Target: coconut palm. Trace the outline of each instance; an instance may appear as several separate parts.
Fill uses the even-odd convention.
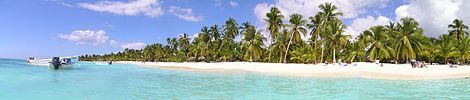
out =
[[[229,18],[225,23],[224,28],[223,26],[224,33],[222,37],[224,38],[222,38],[219,50],[221,52],[218,52],[220,56],[217,60],[221,61],[225,61],[232,60],[235,58],[235,55],[234,55],[237,49],[236,48],[234,40],[239,34],[239,28],[238,24],[233,18],[229,17]]]
[[[270,39],[269,43],[271,46],[276,37],[279,32],[280,28],[281,30],[283,26],[282,18],[283,20],[284,17],[281,13],[276,7],[272,7],[270,10],[270,12],[266,14],[267,19],[264,19],[267,23],[268,24],[267,29],[270,33]],[[271,62],[271,56],[272,52],[270,48],[268,58],[268,62]]]
[[[214,59],[218,58],[219,54],[219,48],[221,45],[221,34],[220,29],[221,31],[221,27],[218,26],[220,25],[215,25],[211,26],[209,30],[211,41],[209,44],[210,48],[211,46],[209,54],[210,56],[205,59],[212,60],[216,60]]]
[[[277,54],[279,59],[278,61],[279,63],[283,62],[284,57],[285,53],[286,49],[287,51],[287,46],[290,38],[289,35],[289,31],[286,29],[283,30],[279,33],[275,39],[275,41],[270,49],[273,49],[269,51],[275,52],[275,54]]]
[[[451,28],[451,30],[449,30],[451,36],[453,36],[457,38],[457,40],[461,40],[463,38],[467,35],[469,35],[469,33],[465,30],[468,30],[468,26],[464,24],[462,20],[456,19],[454,19],[452,24],[448,25],[449,28]]]
[[[226,61],[233,60],[235,57],[235,53],[237,49],[235,44],[233,40],[234,39],[224,38],[223,37],[222,41],[219,54],[220,55],[219,59],[216,60],[222,61]]]
[[[457,55],[458,53],[457,49],[456,48],[454,42],[456,41],[454,40],[448,35],[443,35],[441,36],[440,36],[439,40],[440,44],[438,44],[436,49],[435,54],[439,55],[440,57],[444,58],[445,63],[449,63],[448,60],[448,59]]]
[[[243,36],[242,40],[243,42],[242,46],[247,49],[246,50],[245,55],[245,59],[249,60],[250,61],[255,61],[260,60],[263,52],[263,50],[262,46],[264,45],[263,41],[267,39],[261,35],[261,33],[256,31],[256,27],[247,22],[246,22],[242,24],[244,25],[244,27],[242,32]]]
[[[211,26],[209,30],[210,32],[211,41],[216,41],[220,39],[220,27],[218,25],[214,25],[212,26]]]
[[[365,44],[358,41],[356,42],[348,43],[350,44],[346,45],[347,50],[346,48],[345,54],[347,54],[345,61],[347,62],[360,61],[364,61],[363,59],[365,58],[366,52],[364,49],[365,48]]]
[[[434,38],[426,38],[425,42],[427,42],[426,44],[428,45],[423,45],[421,52],[418,52],[417,55],[417,60],[422,60],[426,61],[430,63],[432,63],[437,57],[434,53],[436,49],[436,44],[440,44],[439,43],[438,39]]]
[[[189,36],[185,33],[179,36],[177,42],[178,40],[178,48],[179,52],[177,52],[178,60],[179,61],[186,61],[188,56],[190,55],[188,55],[190,44],[190,40]]]
[[[211,41],[211,37],[210,34],[211,34],[208,27],[207,28],[206,26],[202,28],[200,33],[199,33],[197,38],[195,38],[195,42],[196,46],[195,48],[198,52],[197,51],[196,58],[194,58],[198,61],[202,60],[206,60],[207,62],[209,55],[210,51],[209,50],[208,52]]]
[[[190,39],[188,35],[185,33],[181,35],[180,35],[178,39],[180,51],[181,50],[185,52],[187,52],[189,48],[190,42],[189,44]]]
[[[178,42],[177,42],[176,38],[167,38],[167,44],[170,48],[170,52],[172,53],[176,51],[177,51]]]
[[[420,28],[418,22],[414,20],[415,19],[409,17],[405,17],[405,18],[400,19],[401,23],[398,23],[397,27],[398,29],[396,39],[397,43],[398,42],[395,47],[396,53],[395,59],[398,61],[406,61],[411,60],[416,58],[416,56],[417,52],[421,52],[423,45],[425,45],[425,37],[422,32],[423,30],[424,29]]]
[[[231,17],[229,17],[229,18],[225,23],[224,27],[225,35],[224,33],[225,38],[228,38],[233,39],[237,36],[239,35],[238,23]]]
[[[333,20],[336,20],[338,16],[342,16],[343,14],[343,13],[338,11],[336,6],[334,5],[330,2],[331,3],[326,3],[319,5],[320,11],[321,12],[318,12],[319,15],[323,17],[323,24],[322,22],[323,28],[328,27],[327,25],[326,27],[326,24]]]
[[[291,44],[294,43],[299,43],[303,40],[301,40],[301,35],[305,36],[306,34],[306,27],[305,29],[306,20],[303,20],[303,19],[302,15],[298,14],[294,14],[290,16],[289,24],[290,32],[289,30],[290,36],[290,38],[289,43],[288,43],[286,52],[284,56],[284,63],[287,63],[287,55]]]
[[[365,37],[365,41],[366,41],[370,44],[370,48],[367,51],[368,56],[370,61],[374,61],[378,59],[390,58],[390,54],[387,48],[389,48],[385,43],[389,38],[388,34],[385,33],[385,27],[381,26],[374,26],[367,30],[363,32],[363,33]]]
[[[470,56],[470,37],[466,36],[468,37],[464,37],[459,41],[458,42],[458,47],[456,47],[459,53],[458,56],[459,54],[459,59],[461,63],[467,63],[464,61],[468,60],[468,59]]]
[[[338,17],[343,15],[343,13],[338,11],[336,6],[334,5],[330,2],[331,3],[325,3],[318,6],[320,9],[320,11],[317,15],[321,16],[321,23],[320,30],[321,32],[319,36],[320,36],[320,38],[326,37],[327,36],[326,32],[327,34],[326,30],[329,26],[328,24],[332,23],[330,22],[338,19]],[[323,62],[323,56],[324,44],[322,44],[321,47],[322,51],[321,56],[321,61],[319,62]]]
[[[298,46],[295,46],[292,52],[291,51],[292,57],[289,59],[292,60],[294,62],[298,63],[302,63],[313,62],[315,60],[316,54],[315,50],[313,50],[313,48],[306,43],[305,42],[301,42]]]
[[[320,36],[321,31],[322,17],[320,14],[317,14],[313,17],[309,17],[310,21],[309,25],[308,23],[307,26],[310,30],[311,29],[310,35],[312,36],[310,38],[313,43],[314,44],[315,44],[317,40]]]
[[[307,26],[310,30],[311,28],[310,36],[311,34],[310,41],[311,41],[310,45],[311,45],[313,50],[317,50],[319,46],[318,45],[317,41],[320,39],[321,39],[321,35],[322,31],[321,29],[323,20],[321,15],[319,14],[317,14],[313,17],[309,17],[310,21],[309,25],[308,23]],[[314,63],[317,63],[315,60]]]
[[[348,39],[352,36],[348,35],[344,35],[343,32],[346,27],[344,26],[340,20],[334,20],[336,21],[331,21],[331,25],[330,23],[327,31],[329,34],[329,35],[325,37],[324,43],[327,43],[327,46],[331,47],[333,50],[333,55],[332,53],[333,58],[332,58],[333,63],[336,63],[336,50],[341,50],[344,45],[348,44]]]
[[[150,44],[152,45],[148,45],[144,48],[143,53],[143,54],[145,61],[154,61],[155,57],[154,54],[155,56],[155,51],[154,53],[156,45],[157,44]]]

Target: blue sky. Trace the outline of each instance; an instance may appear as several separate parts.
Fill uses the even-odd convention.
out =
[[[351,0],[353,1],[335,0],[162,0],[109,0],[107,1],[99,0],[0,0],[0,33],[0,58],[24,58],[30,56],[42,57],[79,55],[84,54],[100,54],[119,51],[125,47],[140,48],[145,44],[158,43],[165,43],[167,37],[176,37],[182,33],[187,33],[190,35],[197,33],[201,27],[217,24],[222,25],[228,17],[232,17],[236,19],[239,24],[248,21],[257,25],[260,30],[264,29],[265,23],[261,20],[264,14],[269,8],[274,6],[280,8],[281,12],[287,16],[293,13],[299,13],[307,17],[310,16],[318,11],[317,6],[324,2],[333,2],[345,15],[342,19],[349,28],[344,31],[348,34],[356,35],[371,26],[384,24],[390,21],[395,21],[398,17],[409,16],[413,11],[425,9],[418,4],[429,2],[439,2],[440,0],[404,1],[374,0]],[[447,22],[454,18],[470,19],[463,15],[458,15],[443,19],[442,23]],[[419,18],[419,21],[437,20],[433,18],[437,16],[431,16],[431,18]],[[467,6],[461,7],[459,6],[455,13],[461,11]],[[448,1],[450,6],[457,1]],[[458,5],[463,5],[469,2],[463,2]],[[433,28],[432,22],[429,28]]]

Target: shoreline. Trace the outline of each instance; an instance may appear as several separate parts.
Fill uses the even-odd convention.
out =
[[[331,64],[327,65],[323,64],[293,64],[271,63],[249,62],[220,62],[216,63],[194,62],[184,62],[180,63],[174,62],[145,62],[145,63],[133,61],[117,61],[113,63],[120,64],[132,64],[145,67],[152,67],[165,69],[186,70],[214,70],[218,71],[231,70],[238,70],[262,73],[299,76],[316,77],[348,77],[372,79],[401,80],[422,80],[445,79],[463,79],[470,78],[470,66],[467,65],[463,66],[458,66],[458,68],[451,68],[447,65],[428,65],[427,64],[428,68],[411,68],[410,64],[394,64],[384,63],[382,68],[381,66],[374,63],[364,62],[356,62],[357,66],[350,65],[346,66],[341,66]]]

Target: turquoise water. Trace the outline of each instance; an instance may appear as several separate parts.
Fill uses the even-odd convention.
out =
[[[406,81],[364,79],[354,78],[324,78],[281,76],[241,71],[220,71],[170,70],[155,68],[149,68],[123,64],[107,65],[98,65],[91,63],[80,63],[75,68],[66,70],[51,70],[46,67],[41,66],[27,65],[24,60],[0,59],[0,99],[5,100],[52,100],[50,99],[58,100],[90,99],[97,100],[115,100],[142,99],[146,100],[165,99],[268,99],[344,99],[348,100],[363,99],[389,99],[393,100],[400,99],[470,99],[470,79],[436,80]]]

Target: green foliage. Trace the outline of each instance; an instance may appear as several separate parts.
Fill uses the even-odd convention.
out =
[[[444,34],[437,39],[426,37],[418,22],[413,19],[408,17],[402,18],[399,22],[381,26],[374,26],[363,32],[355,39],[351,39],[350,33],[343,33],[346,27],[339,18],[343,14],[338,11],[336,6],[331,3],[324,3],[319,6],[320,12],[314,15],[308,17],[308,21],[304,19],[302,15],[298,14],[291,14],[285,25],[283,21],[284,17],[278,8],[273,7],[266,15],[267,26],[264,31],[260,30],[248,22],[239,25],[236,20],[230,17],[225,21],[224,25],[203,26],[196,37],[190,37],[185,33],[175,38],[168,38],[165,44],[157,43],[148,45],[141,50],[125,49],[121,52],[99,55],[86,55],[80,56],[80,60],[85,61],[137,61],[160,62],[216,62],[239,61],[272,62],[285,63],[289,62],[298,63],[305,63],[336,62],[337,57],[346,62],[369,61],[379,60],[383,62],[390,62],[403,63],[412,60],[424,60],[429,62],[448,63],[460,62],[465,63],[470,59],[470,40],[468,32],[468,27],[459,19],[454,20],[452,24],[448,25],[450,29],[448,34]],[[264,37],[262,32],[269,32],[268,37]],[[269,46],[264,43],[269,41]]]

